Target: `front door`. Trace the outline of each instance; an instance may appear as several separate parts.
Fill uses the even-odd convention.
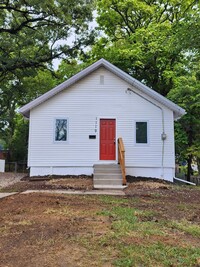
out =
[[[115,119],[100,119],[100,160],[115,160],[116,158],[115,140],[116,136],[116,124]]]

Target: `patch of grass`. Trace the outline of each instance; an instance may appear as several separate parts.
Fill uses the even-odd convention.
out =
[[[133,223],[137,220],[137,218],[134,213],[136,211],[132,208],[126,207],[117,206],[110,209],[104,210],[103,210],[97,213],[97,215],[100,215],[109,216],[114,220],[124,220],[128,222]]]
[[[141,237],[148,237],[156,235],[157,236],[164,236],[168,234],[167,228],[165,228],[159,224],[155,222],[148,221],[146,222],[138,223],[137,228],[137,235]]]
[[[200,252],[198,248],[187,248],[177,247],[166,245],[160,242],[153,244],[148,244],[148,246],[141,245],[137,245],[133,244],[133,245],[126,246],[120,245],[120,257],[114,261],[114,265],[118,267],[119,266],[127,267],[132,266],[178,266],[182,267],[183,266],[187,267],[192,266],[190,267],[196,266],[198,260],[200,255]]]
[[[132,234],[133,233],[138,236],[165,235],[166,234],[162,227],[159,226],[157,222],[151,221],[156,212],[152,211],[142,211],[127,207],[114,207],[110,210],[104,210],[98,213],[98,215],[100,215],[109,216],[111,221],[111,228],[113,231],[112,238],[117,238]],[[141,222],[141,218],[143,221],[145,217],[145,222]],[[107,243],[107,240],[103,242]]]
[[[130,231],[134,229],[134,226],[137,220],[138,220],[134,213],[135,211],[134,209],[127,207],[116,206],[109,210],[104,210],[100,212],[97,213],[97,215],[100,215],[109,216],[111,221],[112,221],[112,229],[113,229],[118,232],[117,233],[121,235],[125,234]]]
[[[195,237],[200,237],[200,225],[195,224],[186,220],[183,220],[179,221],[171,221],[169,225],[171,227],[177,229],[186,233],[190,234]]]
[[[114,264],[115,266],[120,267],[133,267],[133,262],[134,264],[133,259],[129,258],[125,257],[127,258],[123,258],[115,261]]]
[[[128,199],[124,198],[120,198],[112,196],[104,195],[100,196],[99,195],[99,199],[102,203],[109,204],[115,204],[119,205],[124,203],[128,203],[129,202]]]
[[[193,225],[186,221],[169,223],[151,220],[156,216],[156,212],[150,210],[144,211],[122,206],[115,206],[109,209],[105,209],[98,213],[99,215],[108,216],[110,217],[111,225],[111,231],[99,238],[97,246],[104,247],[109,247],[118,251],[118,258],[113,261],[114,266],[118,267],[141,266],[184,266],[191,267],[195,265],[200,257],[200,249],[197,247],[179,245],[178,242],[171,245],[161,241],[164,236],[170,240],[170,233],[172,227],[190,234],[197,237],[200,233],[200,227],[197,225]],[[134,243],[135,238],[141,241]],[[131,243],[126,241],[127,237]]]

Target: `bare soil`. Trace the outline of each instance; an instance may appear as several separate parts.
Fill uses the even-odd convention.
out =
[[[0,189],[4,187],[12,185],[18,182],[25,176],[27,175],[23,173],[4,172],[0,172]]]
[[[114,266],[112,262],[119,257],[118,249],[110,245],[102,243],[104,236],[110,232],[112,233],[112,224],[115,218],[98,215],[97,214],[115,205],[123,207],[128,207],[140,210],[154,212],[142,217],[138,212],[138,217],[141,222],[179,221],[186,220],[196,225],[200,225],[200,189],[195,187],[175,186],[165,182],[159,181],[144,181],[139,179],[134,182],[132,181],[125,190],[127,195],[124,197],[114,197],[110,201],[102,201],[102,197],[96,196],[79,196],[37,193],[25,195],[19,194],[6,198],[0,200],[0,267],[25,267],[46,266],[50,267],[103,266]],[[151,242],[158,242],[172,246],[176,246],[178,242],[183,248],[188,246],[200,248],[200,241],[198,237],[185,234],[174,230],[172,234],[166,237],[165,235],[154,235],[150,238],[139,237],[134,235],[128,236],[121,241],[126,247],[130,244],[142,244],[147,245]],[[17,188],[20,192],[26,189],[39,189],[70,188],[86,190],[92,187],[92,179],[83,177],[78,179],[71,178],[65,179],[54,179],[49,181],[37,182],[23,181],[8,187],[11,191]],[[122,266],[132,266],[130,265],[119,265]]]
[[[57,189],[64,190],[72,189],[77,190],[92,190],[93,188],[93,182],[92,177],[83,175],[81,176],[55,176],[50,179],[47,177],[43,177],[43,179],[47,179],[42,181],[35,180],[33,179],[37,179],[37,177],[32,177],[33,180],[29,181],[29,177],[23,177],[21,180],[4,187],[4,188],[0,190],[3,192],[14,192],[12,191],[18,192],[22,192],[28,190],[59,190]]]

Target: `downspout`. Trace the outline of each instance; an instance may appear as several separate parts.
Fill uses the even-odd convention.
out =
[[[165,141],[167,136],[166,137],[164,122],[164,112],[162,108],[156,104],[154,103],[150,100],[143,96],[138,93],[136,93],[133,89],[129,88],[127,88],[126,92],[131,92],[139,96],[152,104],[161,110],[162,120],[162,132],[161,136],[162,142],[162,152],[161,167],[162,171],[161,172],[161,176],[163,179],[164,175],[164,152],[165,148],[164,141]]]

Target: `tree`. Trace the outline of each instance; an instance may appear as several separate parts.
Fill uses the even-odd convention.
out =
[[[51,64],[53,59],[63,56],[70,56],[75,55],[82,45],[87,44],[89,35],[88,28],[88,22],[92,20],[92,0],[85,1],[83,0],[68,1],[64,0],[50,0],[46,1],[34,0],[19,0],[15,1],[11,0],[3,0],[0,5],[1,14],[0,17],[0,39],[1,43],[0,54],[0,67],[1,79],[8,73],[16,73],[17,70],[26,70],[27,68],[46,67],[47,63]],[[57,42],[64,39],[66,42],[72,33],[76,35],[76,38],[71,46],[65,42]]]
[[[101,38],[97,41],[88,57],[94,59],[105,57],[119,67],[165,96],[173,87],[174,72],[176,71],[176,65],[184,61],[185,53],[188,49],[194,48],[193,43],[187,40],[191,30],[189,27],[194,26],[199,16],[199,9],[198,2],[190,0],[182,0],[184,1],[172,0],[158,0],[97,0],[97,7],[98,13],[97,20],[99,24],[99,28],[103,33]],[[199,28],[195,25],[195,29],[199,32]],[[196,32],[193,36],[197,36]]]
[[[0,91],[1,91],[0,104],[1,108],[0,121],[0,135],[2,139],[6,142],[6,148],[9,149],[14,148],[13,143],[13,139],[16,132],[23,132],[18,128],[22,126],[27,124],[20,120],[19,116],[16,112],[18,107],[23,105],[27,103],[40,95],[51,89],[56,85],[56,81],[54,76],[52,76],[52,73],[47,70],[38,70],[38,74],[34,77],[30,76],[31,77],[20,77],[15,80],[11,80],[3,84]],[[24,142],[26,143],[26,140],[22,137],[21,137]]]
[[[11,154],[9,155],[12,160],[17,161],[21,161],[25,162],[27,160],[28,150],[28,135],[29,125],[29,121],[24,119],[23,118],[20,114],[16,114],[15,119],[14,117],[15,123],[15,127],[11,142],[10,143],[10,150]]]
[[[92,41],[93,32],[90,32],[88,28],[88,22],[92,20],[93,0],[77,0],[71,1],[67,0],[50,0],[46,1],[34,0],[3,0],[0,4],[0,40],[1,44],[0,51],[0,132],[1,136],[6,142],[7,148],[11,148],[16,131],[19,126],[18,119],[16,119],[16,109],[55,86],[56,82],[54,78],[55,75],[52,66],[52,59],[63,57],[68,60],[76,56],[86,45]],[[70,41],[69,39],[71,35],[76,36]]]
[[[176,131],[175,135],[176,139],[176,153],[178,156],[179,160],[187,159],[187,180],[190,181],[192,159],[195,158],[199,167],[200,157],[199,153],[200,149],[200,120],[199,116],[200,112],[200,81],[198,77],[197,73],[191,72],[186,76],[181,76],[176,79],[174,88],[169,92],[168,97],[173,101],[174,101],[182,107],[186,109],[187,114],[182,117],[176,124]]]
[[[87,62],[81,62],[81,63],[74,59],[70,61],[62,60],[56,73],[57,81],[58,79],[59,83],[63,82],[68,79],[72,76],[79,72],[85,68],[91,63]]]

